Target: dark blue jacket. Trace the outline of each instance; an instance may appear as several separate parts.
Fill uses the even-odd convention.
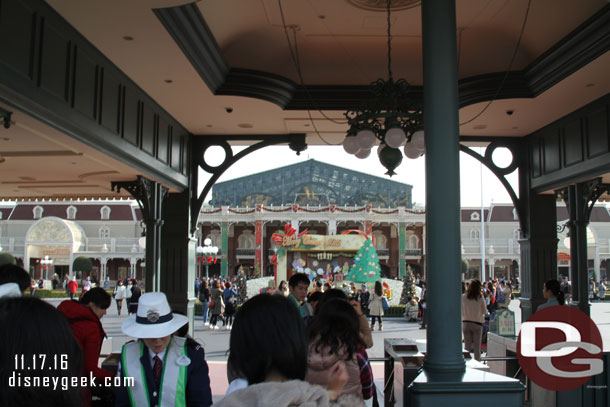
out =
[[[208,407],[212,405],[212,398],[209,375],[209,369],[205,357],[205,353],[203,347],[195,341],[189,338],[187,341],[187,356],[192,360],[187,369],[186,398],[186,405],[190,407]],[[150,401],[152,406],[156,406],[159,402],[158,398],[159,390],[153,376],[148,349],[145,345],[144,353],[140,360],[146,375]],[[117,389],[115,406],[130,406],[129,396],[126,388],[122,387]],[[121,378],[123,374],[121,370]]]

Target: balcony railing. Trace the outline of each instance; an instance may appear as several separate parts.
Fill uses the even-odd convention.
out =
[[[236,251],[236,256],[244,257],[245,256],[250,256],[254,257],[255,253],[255,249],[251,248],[237,248]]]
[[[422,249],[405,249],[405,255],[408,256],[421,256],[422,254]]]

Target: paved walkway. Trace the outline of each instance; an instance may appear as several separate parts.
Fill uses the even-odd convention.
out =
[[[228,355],[230,332],[223,329],[212,331],[204,327],[200,317],[195,322],[195,339],[204,346],[206,353],[206,359],[209,363],[213,397],[215,401],[219,400],[224,394],[228,385],[226,374],[226,362]],[[374,331],[373,335],[374,345],[368,352],[370,358],[383,358],[383,344],[385,338],[405,338],[424,344],[426,340],[426,330],[420,330],[418,324],[408,322],[403,318],[389,318],[384,321],[384,331]],[[102,352],[119,352],[124,343],[132,339],[124,335],[121,331],[121,325],[126,316],[124,304],[122,315],[118,315],[114,301],[102,321],[104,328],[109,338],[112,338],[112,351],[106,345]],[[610,301],[593,303],[591,313],[602,334],[605,350],[610,350]],[[383,380],[384,371],[382,362],[372,362],[376,386],[381,395],[380,402],[382,402]],[[510,309],[516,312],[517,326],[518,332],[520,321],[519,301],[511,301]],[[48,299],[50,303],[56,306],[63,300],[57,299]]]

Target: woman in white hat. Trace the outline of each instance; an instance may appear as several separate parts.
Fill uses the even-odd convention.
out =
[[[165,294],[157,292],[143,294],[140,298],[136,314],[128,317],[122,324],[122,332],[139,340],[125,344],[122,349],[119,373],[122,377],[134,377],[136,386],[121,388],[117,391],[116,406],[167,406],[182,405],[206,407],[212,405],[212,400],[208,366],[205,360],[205,354],[202,346],[193,340],[172,335],[180,328],[187,324],[188,320],[185,316],[172,313]]]

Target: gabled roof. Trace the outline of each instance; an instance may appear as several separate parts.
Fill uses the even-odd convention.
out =
[[[474,222],[479,223],[481,222],[480,218],[481,210],[480,208],[462,208],[461,211],[461,222]],[[489,214],[489,209],[485,207],[483,213],[484,211],[485,222],[489,221],[488,220]],[[473,213],[477,213],[476,214],[475,216],[476,220],[472,219],[473,215]]]

